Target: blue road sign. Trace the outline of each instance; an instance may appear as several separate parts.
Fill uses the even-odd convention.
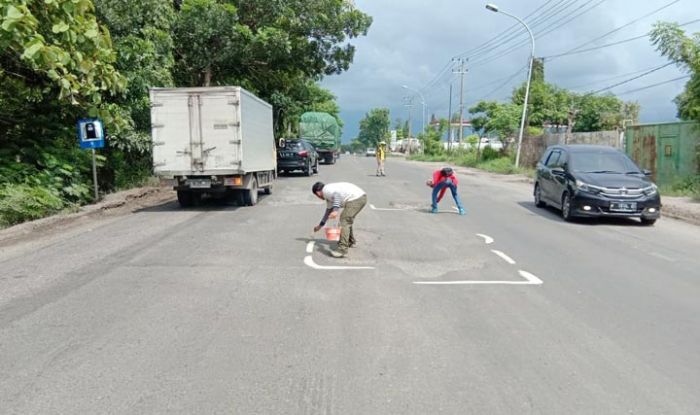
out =
[[[80,119],[77,124],[77,130],[79,142],[82,149],[96,149],[103,148],[105,144],[104,139],[104,129],[102,121],[100,119],[94,118],[92,119]]]

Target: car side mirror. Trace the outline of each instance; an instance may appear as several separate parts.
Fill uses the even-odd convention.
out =
[[[559,166],[552,168],[552,170],[551,170],[553,174],[562,175],[566,172],[565,171],[563,167]]]
[[[651,170],[645,169],[642,171],[643,175],[648,177],[653,175],[653,172]]]

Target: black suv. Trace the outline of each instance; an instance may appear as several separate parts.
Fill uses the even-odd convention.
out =
[[[535,203],[539,208],[548,205],[561,209],[563,218],[568,221],[575,217],[637,217],[646,225],[653,225],[660,216],[661,202],[657,187],[650,179],[651,172],[641,170],[627,155],[616,149],[610,147],[583,145],[569,145],[549,147],[537,166],[537,175],[534,190]]]
[[[301,170],[305,175],[310,176],[315,173],[318,173],[319,160],[318,159],[318,154],[314,147],[310,143],[302,139],[297,140],[286,140],[283,147],[279,148],[277,154],[277,165],[278,173],[290,172],[296,170]]]

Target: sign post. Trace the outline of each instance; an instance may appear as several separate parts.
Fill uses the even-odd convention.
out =
[[[102,121],[96,118],[92,118],[90,119],[80,119],[77,124],[77,130],[79,142],[82,149],[90,149],[92,153],[92,164],[94,191],[96,201],[99,200],[99,191],[97,178],[96,157],[96,149],[103,148],[104,146],[104,129]]]

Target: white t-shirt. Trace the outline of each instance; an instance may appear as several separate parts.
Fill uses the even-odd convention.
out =
[[[331,183],[324,186],[322,191],[325,200],[326,200],[328,209],[339,208],[343,208],[347,202],[356,200],[367,194],[360,188],[354,184],[343,182],[338,183]]]

